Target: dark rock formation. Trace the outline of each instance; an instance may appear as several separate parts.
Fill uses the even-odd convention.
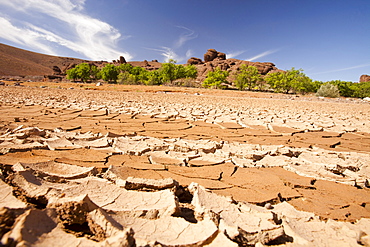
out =
[[[213,61],[209,61],[205,63],[199,64],[195,64],[198,70],[198,76],[197,80],[199,81],[203,81],[206,77],[209,71],[214,71],[215,67],[225,71],[229,71],[231,75],[232,74],[237,71],[238,71],[240,67],[244,64],[248,66],[255,66],[258,70],[258,71],[261,75],[265,75],[272,72],[282,71],[277,68],[276,69],[275,64],[274,64],[270,62],[253,62],[236,59],[231,58],[229,59],[222,60],[221,61],[219,57],[216,57]],[[188,63],[189,65],[189,60]]]
[[[214,49],[208,49],[208,50],[204,55],[204,61],[207,62],[217,60],[226,60],[226,55],[225,53],[219,52]]]
[[[124,57],[122,56],[120,56],[119,61],[120,64],[124,64],[127,63]]]
[[[62,73],[61,69],[57,66],[55,64],[52,69],[53,69],[53,74],[56,75],[61,75]]]
[[[189,59],[188,58],[187,64],[190,65],[194,65],[203,64],[202,60],[200,58],[192,57]]]
[[[370,82],[370,75],[364,75],[366,74],[362,75],[361,76],[359,82]]]

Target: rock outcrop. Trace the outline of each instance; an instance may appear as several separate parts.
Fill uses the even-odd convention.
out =
[[[219,52],[214,49],[209,49],[204,55],[204,62],[199,58],[193,57],[188,60],[186,64],[195,65],[198,70],[198,74],[197,81],[202,82],[207,76],[208,72],[213,71],[218,68],[224,71],[229,71],[231,75],[238,70],[243,64],[248,66],[252,66],[256,67],[261,75],[265,75],[272,72],[283,71],[276,68],[274,63],[268,62],[255,62],[247,61],[231,58],[227,59],[225,53]]]
[[[120,56],[119,61],[120,64],[125,64],[126,63],[126,59],[122,56]]]
[[[359,82],[370,82],[370,75],[369,75],[363,74],[365,75],[361,75]]]
[[[225,60],[226,58],[226,54],[221,52],[219,52],[214,49],[208,49],[206,53],[204,55],[204,62],[208,62],[216,60]]]
[[[203,62],[200,58],[192,57],[189,59],[188,58],[187,64],[190,65],[194,65],[203,64]]]

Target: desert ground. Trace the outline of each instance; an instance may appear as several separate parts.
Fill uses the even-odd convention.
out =
[[[370,103],[361,99],[335,98],[320,98],[313,95],[295,95],[157,86],[135,86],[108,84],[103,85],[71,83],[25,82],[18,86],[8,80],[0,89],[0,230],[1,245],[10,246],[111,246],[262,246],[266,245],[289,246],[370,246]]]

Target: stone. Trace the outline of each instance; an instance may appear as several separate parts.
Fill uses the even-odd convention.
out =
[[[187,64],[190,65],[194,65],[203,64],[202,60],[200,58],[190,57],[192,58],[188,59]]]
[[[127,63],[124,57],[122,56],[120,56],[119,59],[119,63],[122,64],[123,64]]]
[[[225,53],[223,53],[219,52],[214,49],[208,49],[208,50],[204,55],[204,62],[207,62],[205,63],[212,61],[216,59],[217,60],[225,60],[226,58],[226,57]]]
[[[359,81],[360,83],[365,82],[370,82],[370,75],[369,75],[363,74],[365,75],[361,75]]]

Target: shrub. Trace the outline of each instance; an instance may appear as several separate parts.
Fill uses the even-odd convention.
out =
[[[318,90],[316,94],[317,96],[324,97],[336,98],[340,96],[339,90],[337,86],[329,83],[326,83],[322,85],[321,86]]]
[[[235,86],[240,90],[245,90],[247,87],[249,91],[250,90],[256,86],[257,86],[258,82],[262,81],[262,77],[261,76],[258,72],[257,68],[253,66],[246,66],[244,63],[240,68],[240,70],[236,73],[235,78]]]
[[[217,68],[215,69],[217,70],[208,72],[206,79],[203,82],[202,86],[206,88],[213,88],[224,89],[226,84],[228,83],[227,78],[229,74],[229,72],[227,71],[222,71],[221,69]]]
[[[118,79],[119,71],[118,67],[112,64],[106,64],[105,67],[102,68],[100,72],[101,78],[109,83],[116,83],[117,79]]]
[[[354,88],[354,93],[353,97],[361,98],[370,97],[370,82],[363,82],[359,83],[353,83]]]
[[[314,86],[313,82],[309,77],[304,74],[302,69],[297,70],[294,68],[286,71],[281,71],[268,74],[265,78],[265,80],[275,92],[280,93],[288,93],[291,91],[294,93],[303,93],[310,92]]]
[[[336,85],[339,91],[341,96],[346,97],[354,97],[354,92],[355,94],[356,87],[353,83],[349,81],[333,80],[328,82],[328,83],[335,85]]]

